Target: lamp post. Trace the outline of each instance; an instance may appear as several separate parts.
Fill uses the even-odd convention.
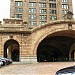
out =
[[[73,13],[70,11],[68,11],[67,14],[67,19],[69,19],[69,20],[73,19]]]
[[[68,11],[67,14],[67,19],[72,20],[73,18],[73,13],[70,11]],[[72,30],[72,24],[73,23],[69,22],[68,27],[69,30]]]

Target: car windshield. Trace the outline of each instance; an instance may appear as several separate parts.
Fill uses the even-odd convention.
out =
[[[75,75],[75,72],[71,73],[62,73],[64,74],[59,73],[58,75]]]

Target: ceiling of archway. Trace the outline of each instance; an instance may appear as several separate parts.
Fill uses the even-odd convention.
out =
[[[54,36],[66,36],[70,37],[75,38],[75,31],[70,30],[66,31],[67,30],[63,31],[60,31],[53,33],[46,37],[47,38]]]

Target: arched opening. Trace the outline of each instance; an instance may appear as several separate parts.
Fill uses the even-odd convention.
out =
[[[75,59],[75,51],[74,49],[71,53],[71,60],[74,61]]]
[[[11,40],[7,40],[4,45],[4,57],[6,58],[10,58],[14,61],[19,61],[19,55],[20,53],[19,48],[19,44],[16,40],[10,39]]]
[[[51,35],[48,36],[40,42],[40,43],[37,49],[37,62],[50,62],[63,61],[69,61],[69,55],[70,49],[72,45],[75,41],[75,39],[71,37],[67,36],[49,36]],[[72,57],[75,58],[73,56],[74,52],[72,52]],[[72,59],[72,58],[71,57],[71,59]]]
[[[61,51],[58,49],[52,46],[41,46],[43,47],[39,47],[37,53],[37,61],[40,62],[47,62],[58,61],[59,59],[59,61],[63,60],[62,57],[63,56]]]

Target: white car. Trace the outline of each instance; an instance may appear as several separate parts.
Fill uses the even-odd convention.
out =
[[[1,59],[0,60],[0,67],[2,67],[3,63]]]

